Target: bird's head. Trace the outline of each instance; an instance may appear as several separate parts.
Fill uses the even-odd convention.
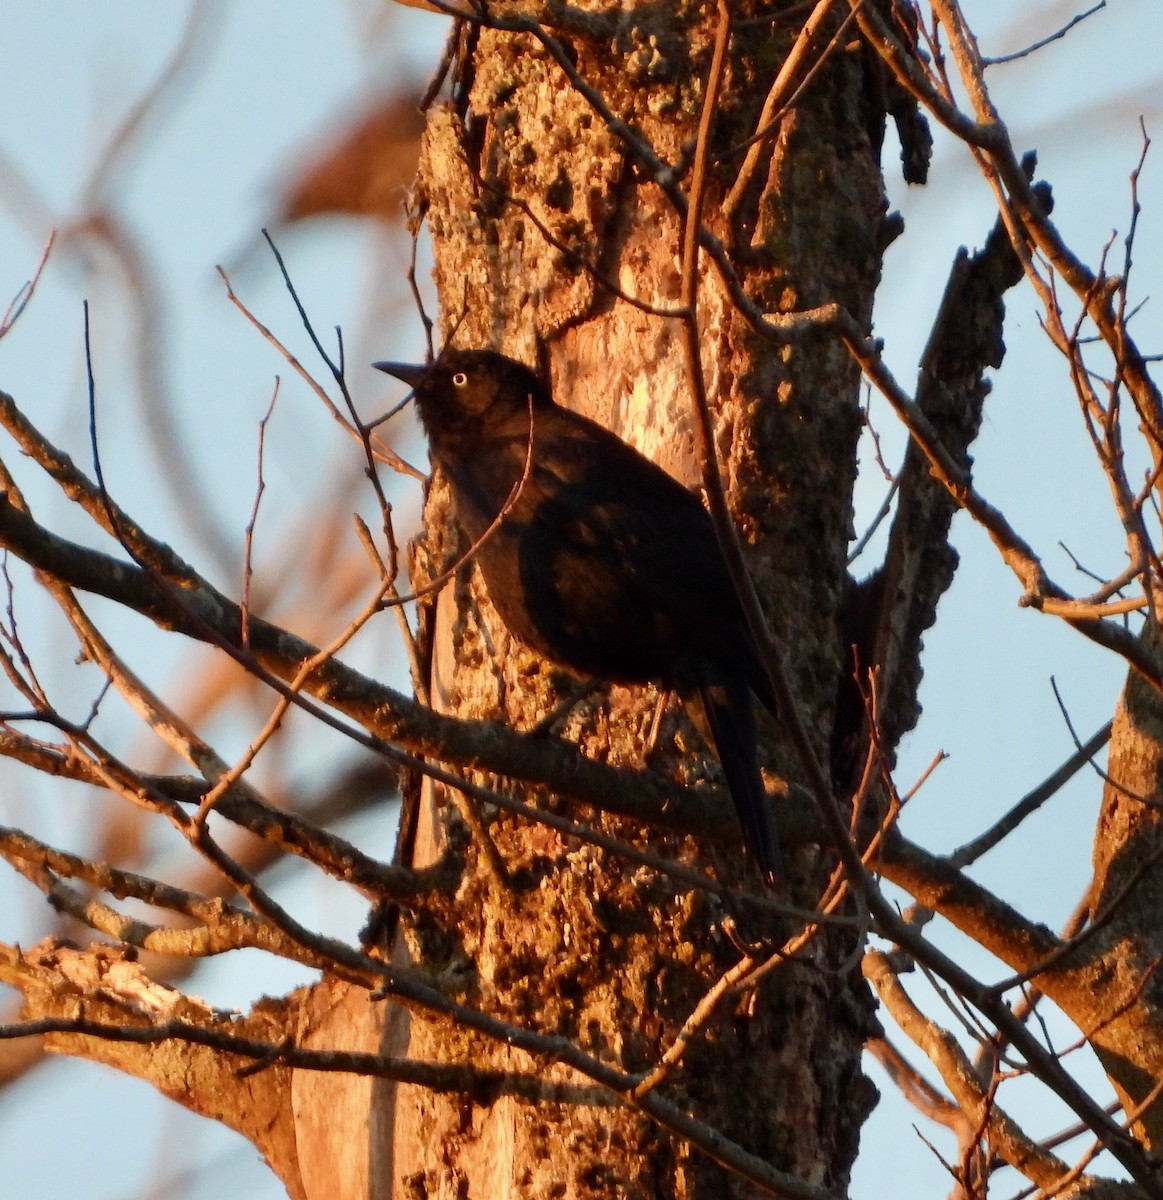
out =
[[[537,407],[550,403],[548,394],[537,376],[522,364],[497,352],[486,350],[446,350],[432,364],[416,365],[382,361],[371,365],[407,383],[413,389],[422,419],[429,430],[456,415],[480,421],[492,422],[515,414],[528,413],[530,402]]]

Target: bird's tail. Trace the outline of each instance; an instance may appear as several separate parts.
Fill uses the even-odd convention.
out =
[[[757,747],[758,735],[750,687],[743,678],[722,684],[704,686],[699,689],[700,699],[736,810],[746,848],[769,885],[775,886],[784,869],[772,810],[759,769]]]

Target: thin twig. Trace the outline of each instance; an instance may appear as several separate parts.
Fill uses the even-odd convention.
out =
[[[9,305],[0,321],[0,340],[4,337],[13,327],[26,309],[34,294],[46,266],[58,232],[54,228],[49,234],[36,267],[30,279],[23,284]]]
[[[1099,0],[1092,7],[1075,16],[1056,31],[1018,51],[1003,55],[982,57],[982,64],[987,67],[1012,62],[1029,56],[1058,40],[1063,38],[1080,23],[1106,7],[1106,0]]]

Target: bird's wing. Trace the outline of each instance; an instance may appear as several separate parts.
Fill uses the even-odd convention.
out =
[[[542,614],[554,637],[566,639],[579,660],[592,642],[592,672],[619,678],[600,661],[600,650],[618,629],[619,661],[628,665],[622,677],[652,678],[684,690],[705,680],[713,665],[728,660],[752,665],[756,658],[709,518],[697,497],[615,437],[587,423],[583,426],[562,425],[552,431],[553,437],[569,438],[568,446],[555,443],[539,455],[529,488],[529,524],[523,533],[521,572],[533,592],[553,598],[553,610]],[[743,666],[745,678],[754,672]]]

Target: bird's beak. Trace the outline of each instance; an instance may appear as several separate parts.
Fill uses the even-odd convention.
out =
[[[391,375],[404,382],[413,389],[417,387],[429,369],[426,365],[417,365],[385,361],[379,361],[370,364],[375,368]]]

